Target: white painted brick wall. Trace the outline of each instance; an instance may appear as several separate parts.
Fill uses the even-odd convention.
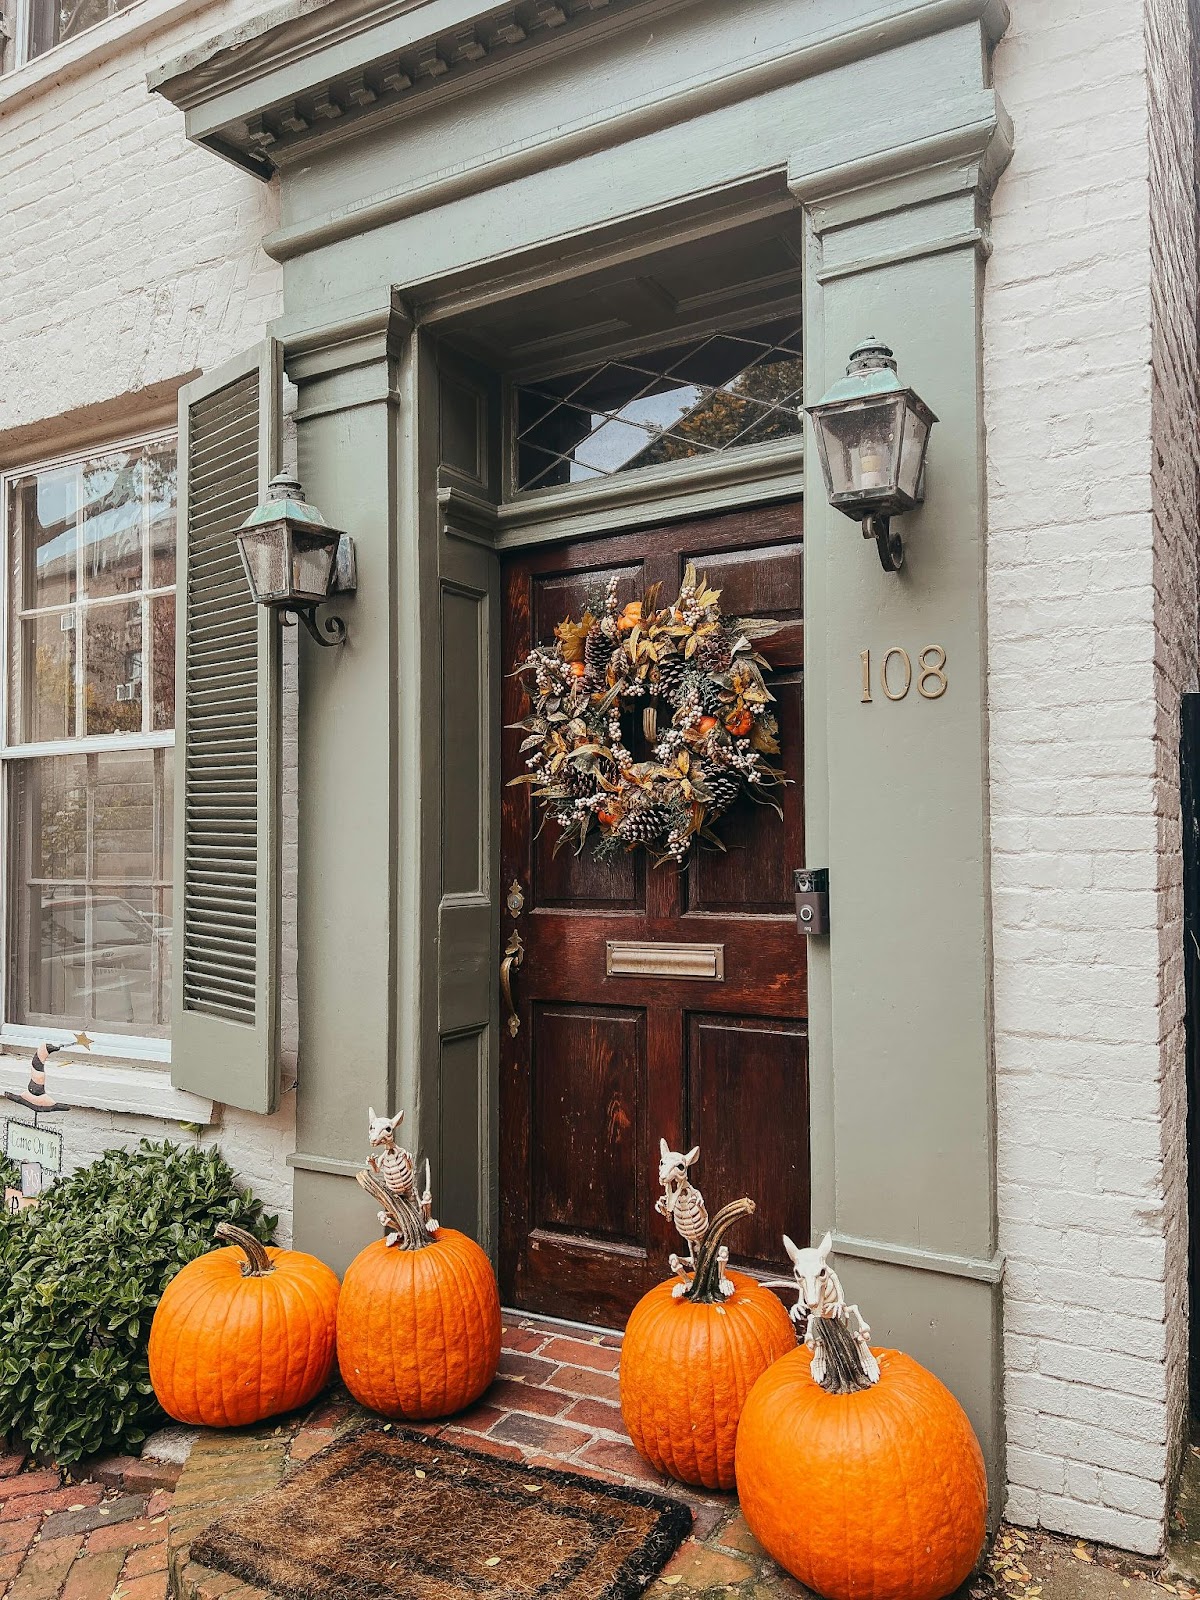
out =
[[[1184,0],[1012,0],[1012,23],[995,56],[995,82],[1015,125],[1016,153],[995,194],[985,296],[985,371],[989,501],[988,618],[999,1210],[1008,1268],[1005,1292],[1008,1515],[1015,1520],[1152,1553],[1160,1549],[1186,1394],[1186,1238],[1178,742],[1178,694],[1196,686],[1195,234],[1192,204],[1189,51]]]
[[[279,193],[187,143],[179,113],[144,87],[147,70],[261,8],[257,0],[202,0],[182,21],[45,84],[32,99],[6,106],[5,91],[19,80],[0,77],[0,310],[0,456],[9,457],[27,433],[36,437],[41,456],[75,447],[75,413],[98,418],[112,439],[138,427],[146,415],[146,392],[214,367],[260,340],[281,303],[281,271],[261,251],[261,237],[276,224]],[[134,1145],[142,1137],[219,1145],[239,1175],[280,1218],[280,1239],[291,1239],[291,1172],[285,1161],[295,1144],[294,1082],[298,1052],[295,969],[295,870],[285,871],[282,987],[284,1099],[271,1119],[218,1107],[215,1125],[198,1134],[146,1117],[74,1110],[61,1117],[67,1169],[85,1164],[106,1148]],[[294,638],[285,647],[283,850],[294,864],[297,822]]]

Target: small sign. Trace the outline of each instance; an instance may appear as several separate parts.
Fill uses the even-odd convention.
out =
[[[61,1133],[9,1120],[7,1127],[6,1153],[11,1160],[18,1162],[34,1162],[40,1165],[43,1169],[57,1173],[61,1171],[62,1149],[62,1138]]]

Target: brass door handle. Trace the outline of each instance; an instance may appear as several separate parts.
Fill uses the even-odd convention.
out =
[[[518,932],[514,930],[510,937],[500,969],[501,987],[507,1013],[507,1025],[511,1037],[515,1038],[520,1028],[520,1021],[513,996],[512,981],[513,971],[521,966],[524,955],[524,946]]]

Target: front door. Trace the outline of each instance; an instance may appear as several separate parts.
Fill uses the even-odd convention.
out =
[[[668,1272],[667,1255],[681,1245],[671,1225],[654,1211],[659,1136],[677,1150],[702,1146],[695,1177],[711,1214],[724,1202],[747,1193],[759,1207],[730,1237],[736,1264],[779,1272],[784,1230],[806,1243],[810,1223],[806,950],[795,919],[791,869],[804,864],[802,777],[802,511],[799,504],[742,512],[545,549],[509,560],[504,568],[503,722],[512,725],[529,710],[516,669],[534,643],[551,642],[556,623],[575,615],[616,575],[621,605],[660,581],[663,604],[675,597],[689,559],[720,593],[724,614],[776,618],[779,632],[761,642],[779,717],[784,815],[742,797],[716,824],[726,851],[696,849],[688,867],[654,866],[643,849],[607,860],[566,848],[554,855],[555,825],[537,834],[541,804],[507,780],[524,771],[518,730],[503,735],[502,948],[516,931],[524,948],[520,965],[511,975],[513,1033],[501,1017],[500,1165],[501,1277],[505,1304],[586,1322],[620,1325],[639,1296]],[[681,943],[716,947],[721,977],[608,974],[609,942],[650,946],[648,966],[659,965],[656,947]]]

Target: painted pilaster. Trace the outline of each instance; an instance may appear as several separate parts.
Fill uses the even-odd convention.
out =
[[[348,624],[348,641],[335,651],[300,638],[299,732],[298,971],[300,1051],[295,1167],[295,1233],[297,1245],[326,1259],[339,1272],[376,1230],[372,1207],[353,1179],[365,1153],[367,1103],[382,1112],[405,1108],[409,1128],[419,1124],[415,1070],[418,1012],[411,930],[418,888],[412,864],[398,848],[399,816],[417,807],[416,763],[405,756],[417,736],[415,704],[399,692],[408,652],[415,648],[417,588],[404,582],[406,507],[411,494],[412,346],[403,317],[385,296],[379,306],[336,326],[306,326],[298,313],[282,328],[287,374],[297,387],[298,465],[306,492],[331,522],[353,533],[358,565],[358,595],[336,605]]]
[[[887,575],[857,526],[827,506],[813,449],[806,505],[806,834],[809,863],[831,869],[831,937],[810,942],[814,1227],[831,1225],[848,1292],[871,1322],[874,1340],[906,1348],[937,1372],[966,1403],[987,1457],[996,1517],[1003,1478],[999,1261],[996,1238],[986,779],[983,442],[981,409],[980,304],[985,237],[983,202],[1008,149],[1003,111],[909,148],[842,164],[811,151],[792,161],[788,181],[807,219],[806,374],[810,402],[841,374],[853,345],[870,333],[893,345],[902,373],[938,415],[928,458],[926,504],[898,522],[907,552],[902,572]]]

